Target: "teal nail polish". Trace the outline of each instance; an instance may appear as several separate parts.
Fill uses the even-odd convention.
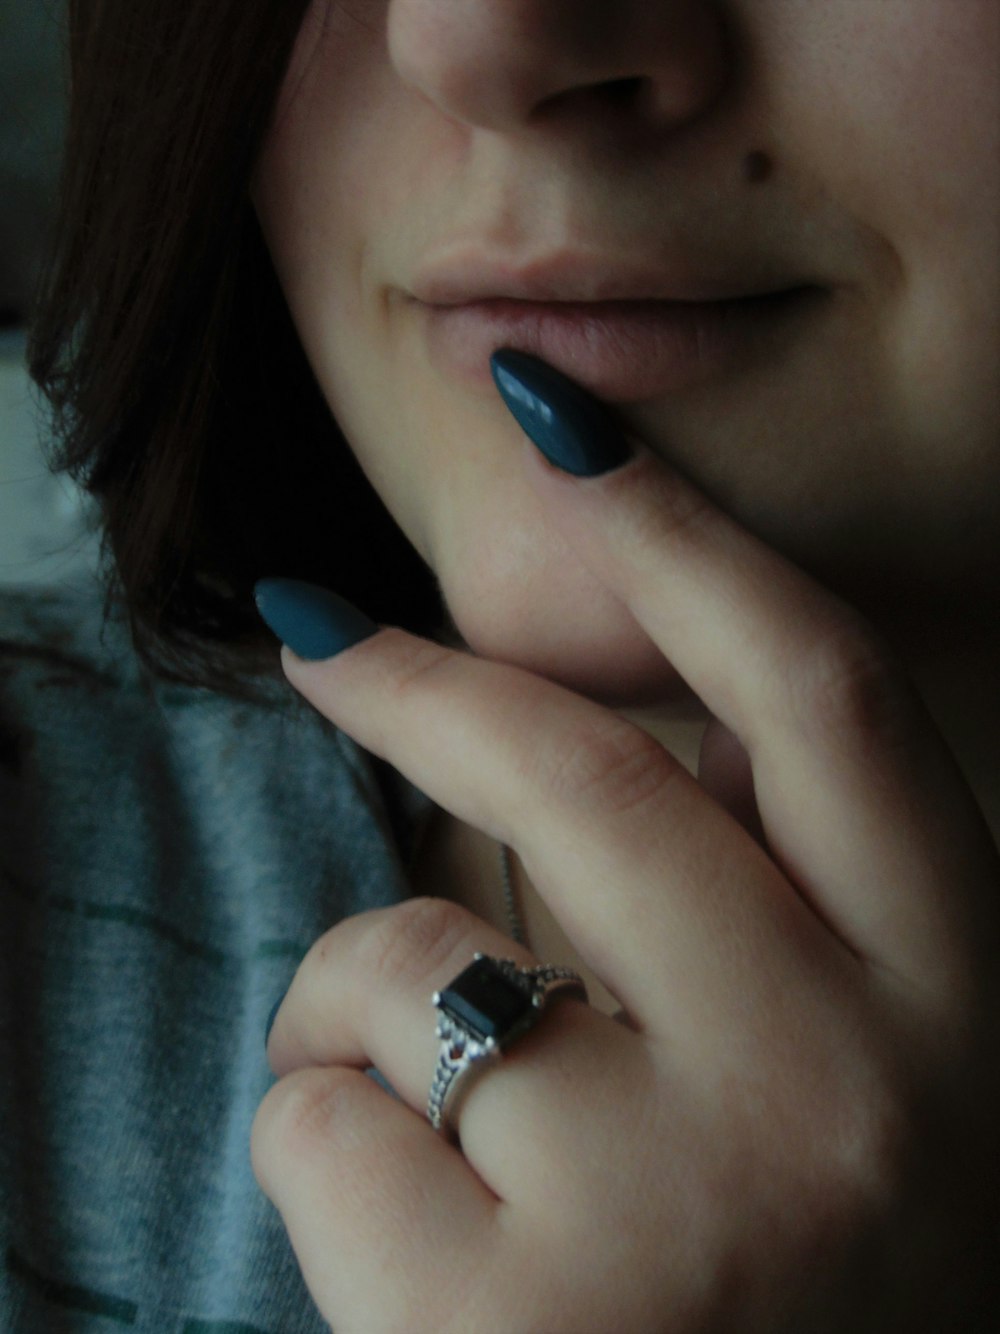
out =
[[[287,989],[274,1005],[271,1010],[266,1023],[265,1040],[265,1050],[266,1050],[277,1014],[287,994]]]
[[[333,592],[303,581],[269,577],[258,582],[254,591],[258,611],[271,630],[301,658],[309,660],[326,660],[377,632],[380,627],[350,603]]]
[[[492,354],[490,365],[495,383],[508,408],[527,435],[553,465],[575,476],[593,477],[623,466],[633,455],[620,428],[608,408],[592,395],[543,361],[526,353],[505,349]]]

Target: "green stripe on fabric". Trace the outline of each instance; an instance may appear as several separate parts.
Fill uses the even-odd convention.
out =
[[[190,938],[172,924],[146,911],[123,904],[109,904],[57,894],[37,894],[30,885],[6,871],[0,874],[0,889],[27,904],[39,909],[46,908],[91,920],[112,922],[146,931],[168,942],[185,953],[214,967],[245,961],[245,956],[228,953]],[[309,945],[290,939],[272,939],[259,942],[248,956],[253,961],[271,958],[290,958],[300,962],[308,952]]]
[[[304,946],[299,942],[290,940],[266,940],[259,943],[254,952],[253,958],[258,959],[277,957],[290,957],[301,960],[308,951],[308,947]]]
[[[5,1258],[7,1270],[26,1283],[52,1304],[101,1316],[121,1324],[131,1325],[136,1323],[139,1307],[133,1302],[78,1285],[55,1281],[39,1273],[22,1258],[13,1247],[8,1247]]]
[[[57,895],[49,895],[46,902],[49,906],[93,920],[109,921],[140,928],[160,937],[188,954],[214,966],[222,966],[228,961],[225,953],[184,936],[177,928],[147,912],[126,905],[104,904]]]

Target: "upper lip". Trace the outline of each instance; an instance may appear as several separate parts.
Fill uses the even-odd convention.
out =
[[[409,294],[424,304],[446,307],[500,299],[540,303],[595,303],[617,301],[659,301],[685,303],[706,303],[762,296],[804,285],[801,279],[750,280],[730,275],[710,275],[679,267],[669,273],[665,268],[589,253],[569,251],[552,252],[524,261],[463,251],[426,263],[409,284]]]

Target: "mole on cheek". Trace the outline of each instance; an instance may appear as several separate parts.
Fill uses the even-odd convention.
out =
[[[764,152],[760,150],[755,150],[748,153],[743,163],[743,176],[749,183],[758,183],[764,181],[771,175],[774,165],[772,159]]]

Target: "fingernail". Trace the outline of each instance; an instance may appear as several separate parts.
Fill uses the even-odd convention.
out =
[[[589,477],[600,475],[623,465],[633,456],[621,429],[606,406],[582,388],[544,362],[526,353],[505,349],[492,354],[490,365],[495,383],[508,408],[525,432],[552,465],[576,476]]]
[[[275,1004],[271,1010],[267,1021],[265,1035],[265,1050],[266,1050],[277,1014],[287,994],[287,989]]]
[[[328,659],[377,632],[380,627],[350,603],[333,592],[303,581],[268,577],[256,583],[254,594],[258,611],[271,630],[301,658],[314,661]]]

